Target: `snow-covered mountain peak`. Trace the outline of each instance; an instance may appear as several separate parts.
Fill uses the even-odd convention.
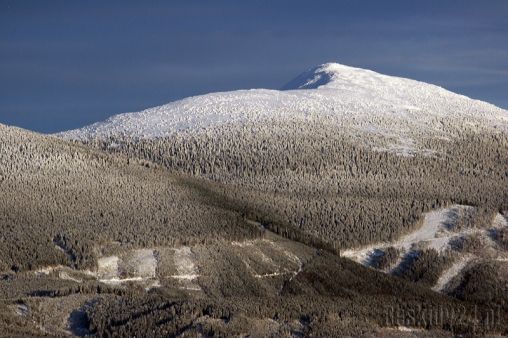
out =
[[[243,124],[247,122],[262,125],[269,129],[268,120],[301,121],[297,128],[304,129],[306,121],[336,126],[351,133],[364,132],[407,140],[416,140],[427,137],[449,137],[450,131],[479,130],[485,128],[495,128],[499,132],[508,132],[508,112],[490,104],[453,93],[437,86],[409,79],[384,75],[368,70],[346,66],[335,63],[327,63],[311,69],[297,77],[280,90],[257,89],[215,93],[192,97],[134,113],[119,114],[108,119],[79,129],[59,133],[55,136],[70,139],[106,138],[121,135],[137,138],[158,138],[171,136],[184,130],[190,133],[209,132],[230,124]]]
[[[341,81],[348,80],[350,81],[356,78],[359,78],[368,75],[376,74],[375,72],[343,65],[336,63],[327,63],[315,67],[308,70],[297,77],[281,88],[281,90],[311,89],[315,89],[325,87],[331,87],[336,83]]]
[[[436,90],[443,90],[440,87],[409,79],[385,75],[366,69],[351,67],[336,63],[326,63],[310,69],[297,77],[281,88],[282,91],[293,90],[336,90],[362,92],[367,94],[376,92],[385,97],[391,96],[387,91],[396,92],[406,92],[412,88],[425,86],[429,87],[431,86]]]

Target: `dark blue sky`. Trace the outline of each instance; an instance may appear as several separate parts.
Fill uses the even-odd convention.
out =
[[[186,97],[212,92],[251,88],[278,89],[308,68],[327,62],[338,62],[346,65],[370,69],[385,74],[406,77],[435,84],[458,93],[508,109],[508,1],[359,1],[75,1],[0,1],[0,123],[17,126],[44,133],[50,133],[80,127],[106,118],[114,114],[137,111]]]

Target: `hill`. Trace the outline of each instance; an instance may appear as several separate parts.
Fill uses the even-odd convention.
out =
[[[508,281],[506,234],[508,209],[508,155],[507,112],[494,106],[455,94],[436,86],[336,64],[324,64],[304,73],[279,90],[255,90],[208,94],[136,113],[120,115],[81,129],[58,134],[58,138],[0,125],[0,286],[0,333],[9,335],[188,336],[398,336],[409,331],[418,336],[481,335],[506,334],[506,325],[493,323],[492,314],[503,318],[508,310],[508,300],[503,290]],[[436,304],[448,314],[439,316]]]

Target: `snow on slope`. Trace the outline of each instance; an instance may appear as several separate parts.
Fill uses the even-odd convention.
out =
[[[55,136],[67,139],[76,139],[125,135],[137,138],[155,138],[169,136],[181,131],[198,132],[209,131],[229,123],[262,122],[270,118],[281,119],[303,118],[316,120],[323,119],[328,124],[336,124],[338,128],[349,127],[366,132],[401,137],[406,136],[413,137],[430,133],[446,137],[445,124],[452,124],[474,129],[480,126],[488,126],[508,130],[508,112],[493,105],[450,92],[440,87],[408,79],[388,76],[364,69],[350,67],[334,63],[329,63],[310,69],[287,84],[280,91],[261,89],[214,93],[188,98],[139,112],[116,115],[103,122],[99,122],[79,129],[59,133]]]
[[[400,239],[385,243],[369,245],[358,249],[349,249],[345,250],[340,254],[344,257],[347,257],[362,264],[371,266],[376,257],[382,253],[384,249],[391,246],[402,251],[403,254],[409,252],[414,245],[425,243],[425,248],[433,248],[439,252],[442,252],[450,248],[449,242],[455,236],[464,236],[476,230],[473,229],[467,229],[459,232],[451,230],[447,230],[447,224],[454,225],[456,216],[462,211],[471,211],[474,207],[463,205],[453,205],[449,208],[436,210],[426,213],[422,226],[418,229],[406,235]]]

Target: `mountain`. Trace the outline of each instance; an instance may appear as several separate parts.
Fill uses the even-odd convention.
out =
[[[503,320],[508,313],[508,154],[507,111],[445,90],[436,86],[336,64],[324,64],[302,74],[278,91],[264,89],[211,94],[189,98],[137,113],[122,114],[84,128],[48,136],[0,124],[0,336],[100,336],[128,337],[275,336],[279,337],[372,336],[507,336],[508,326]]]
[[[472,304],[437,293],[427,288],[371,269],[339,256],[318,237],[303,233],[277,218],[277,213],[259,208],[253,198],[264,200],[267,193],[206,181],[167,169],[138,158],[108,153],[78,144],[0,124],[0,335],[7,336],[142,336],[148,332],[153,336],[233,336],[248,333],[258,336],[330,336],[339,334],[385,336],[397,336],[400,320],[386,321],[386,306],[421,305],[428,308],[438,304],[450,310],[464,305],[472,309]],[[446,318],[442,323],[427,327],[429,335],[446,335],[455,320]],[[470,333],[465,329],[452,333]]]
[[[252,90],[210,94],[186,99],[137,113],[122,114],[78,130],[63,132],[56,136],[66,139],[75,139],[89,146],[154,163],[208,182],[219,183],[230,190],[225,196],[242,205],[242,212],[279,234],[290,233],[293,238],[324,242],[326,246],[346,250],[379,242],[389,242],[417,228],[423,221],[423,214],[433,208],[461,204],[486,207],[487,212],[508,210],[506,186],[499,184],[507,180],[505,168],[507,152],[499,152],[507,147],[508,112],[487,103],[470,99],[435,86],[412,80],[382,75],[372,71],[330,63],[308,70],[279,90]]]
[[[467,130],[480,132],[484,129],[494,129],[505,132],[508,128],[508,112],[493,105],[450,92],[440,87],[413,80],[383,75],[369,70],[350,67],[334,63],[328,63],[308,70],[284,86],[280,91],[261,89],[215,93],[188,98],[139,112],[116,115],[106,120],[79,129],[55,134],[64,139],[106,138],[112,136],[127,136],[135,138],[157,138],[170,136],[185,131],[190,133],[209,132],[228,124],[261,123],[275,119],[280,121],[305,120],[322,121],[353,133],[362,132],[395,138],[399,144],[406,146],[430,136],[444,138]]]
[[[245,212],[277,233],[286,232],[299,239],[314,237],[332,247],[337,247],[343,250],[396,239],[418,227],[423,220],[423,212],[453,204],[488,205],[487,210],[508,210],[506,186],[499,184],[507,180],[505,169],[507,139],[507,112],[487,103],[470,99],[435,86],[412,80],[387,76],[370,71],[336,64],[325,64],[309,70],[293,80],[281,90],[257,90],[216,93],[190,98],[140,112],[114,116],[107,121],[57,135],[67,139],[77,139],[89,146],[147,161],[234,189],[227,196],[243,204]]]

